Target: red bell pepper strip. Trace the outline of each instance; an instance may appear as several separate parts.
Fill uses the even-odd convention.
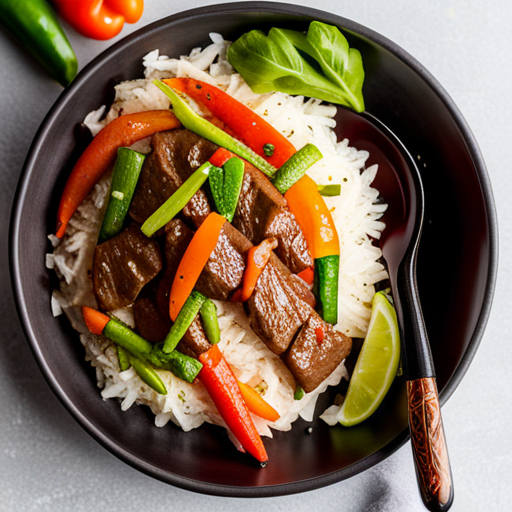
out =
[[[211,349],[201,354],[199,359],[203,366],[198,376],[205,387],[226,424],[245,450],[262,463],[267,463],[268,457],[263,442],[255,427],[246,404],[243,398],[237,381],[232,371],[216,344]]]
[[[252,110],[219,88],[204,82],[189,78],[175,78],[162,80],[169,86],[188,95],[196,101],[206,106],[216,118],[223,122],[234,134],[238,138],[264,159],[277,168],[281,167],[296,151],[290,141]]]
[[[201,273],[216,245],[221,231],[227,219],[212,211],[197,230],[187,248],[181,260],[173,282],[170,294],[169,309],[170,318],[175,321],[179,313],[193,289]]]
[[[93,39],[102,40],[110,39],[116,36],[122,29],[125,22],[132,24],[138,21],[142,14],[144,5],[143,0],[52,0],[58,12],[76,31],[85,36]]]
[[[213,165],[217,167],[222,167],[227,161],[236,156],[236,155],[229,151],[221,147],[210,157],[209,162]]]
[[[78,207],[96,183],[115,161],[118,148],[124,146],[129,146],[136,142],[157,132],[177,128],[180,124],[176,117],[168,110],[156,110],[120,116],[106,126],[97,134],[76,163],[66,183],[60,203],[57,218],[57,231],[56,235],[59,239],[64,235],[68,222]]]
[[[314,282],[314,268],[312,267],[308,267],[296,275],[299,277],[309,285],[312,285]]]
[[[322,326],[319,326],[315,328],[315,335],[317,343],[320,346],[324,340],[325,334],[324,330]]]

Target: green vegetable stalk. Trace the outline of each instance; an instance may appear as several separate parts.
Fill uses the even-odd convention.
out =
[[[231,64],[241,75],[255,93],[264,93],[279,91],[294,95],[302,95],[349,107],[358,112],[364,111],[364,101],[362,91],[364,72],[361,56],[358,50],[349,47],[348,42],[337,27],[315,21],[310,24],[307,34],[296,31],[272,28],[267,35],[257,29],[246,33],[231,45],[228,51],[228,59]],[[304,54],[315,61],[315,67],[302,55]]]
[[[0,25],[31,52],[34,56],[61,85],[66,86],[71,82],[77,73],[78,65],[75,54],[59,23],[55,13],[46,0],[0,0]]]
[[[248,147],[194,112],[186,102],[170,87],[161,81],[155,80],[153,83],[166,94],[172,103],[172,110],[184,127],[206,139],[234,153],[252,164],[268,176],[272,176],[276,170],[274,167]]]
[[[333,325],[337,324],[338,306],[338,292],[339,270],[339,255],[331,255],[315,259],[314,264],[315,271],[314,283],[314,287],[313,291],[317,300],[317,309],[322,318],[327,322]]]
[[[217,309],[213,301],[208,298],[203,304],[200,310],[201,319],[206,336],[209,342],[213,345],[218,343],[221,338],[219,324],[218,322]]]
[[[159,376],[155,370],[148,364],[142,360],[137,358],[129,353],[128,357],[131,364],[135,371],[143,381],[158,393],[163,395],[167,395],[167,390],[164,384]]]

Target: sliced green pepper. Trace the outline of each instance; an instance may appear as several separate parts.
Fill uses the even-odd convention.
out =
[[[317,308],[320,315],[326,322],[334,325],[337,323],[339,266],[339,255],[331,255],[315,259],[314,262],[315,273],[314,282],[314,293],[317,300]]]

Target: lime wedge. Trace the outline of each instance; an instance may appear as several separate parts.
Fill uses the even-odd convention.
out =
[[[353,426],[365,420],[375,412],[389,389],[396,375],[400,359],[400,340],[396,312],[383,292],[377,292],[374,297],[369,327],[351,379],[346,397],[339,414],[339,422],[345,426]]]

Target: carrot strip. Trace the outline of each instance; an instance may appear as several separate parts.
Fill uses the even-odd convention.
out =
[[[258,416],[269,421],[273,422],[277,421],[280,417],[279,413],[263,399],[259,393],[251,387],[244,383],[238,381],[241,393],[249,411]]]
[[[84,306],[82,309],[83,316],[87,327],[91,333],[101,336],[106,326],[110,321],[110,317],[94,309]]]
[[[339,255],[340,251],[338,234],[331,214],[325,203],[324,199],[319,192],[316,184],[309,176],[305,175],[288,190],[285,195],[289,208],[295,217],[306,240],[308,248],[314,260],[326,256]]]
[[[172,286],[170,294],[169,313],[172,320],[175,321],[180,311],[193,289],[201,273],[216,245],[222,228],[227,219],[212,211],[201,225],[194,235],[181,260],[175,277]]]
[[[169,86],[188,95],[208,108],[216,118],[223,122],[235,135],[254,151],[275,167],[281,167],[296,151],[291,142],[256,113],[222,90],[210,84],[190,78],[174,78],[162,80]]]
[[[260,462],[264,463],[269,460],[263,442],[255,427],[237,381],[232,371],[216,344],[210,349],[198,357],[203,366],[198,377],[205,387],[226,424],[245,450],[256,458]]]
[[[253,247],[248,251],[246,268],[244,273],[241,300],[244,301],[248,300],[252,294],[259,278],[264,269],[267,264],[273,249],[277,247],[278,243],[276,239],[271,238],[263,240],[258,246]]]
[[[156,110],[152,111],[124,115],[119,117],[110,123],[98,133],[76,163],[66,183],[59,206],[57,217],[57,229],[56,236],[60,239],[64,234],[69,220],[95,184],[114,162],[118,148],[122,146],[129,146],[136,142],[157,132],[176,128],[181,124],[169,110]]]
[[[312,285],[314,281],[314,271],[313,267],[308,267],[296,275],[299,277],[303,280],[309,285]]]

